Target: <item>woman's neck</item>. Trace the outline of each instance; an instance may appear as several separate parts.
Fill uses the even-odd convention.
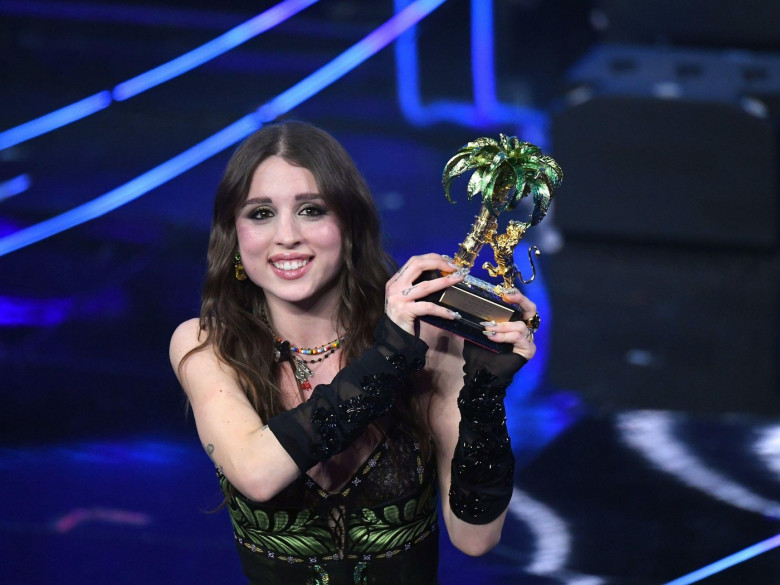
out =
[[[316,306],[303,307],[293,304],[268,302],[267,315],[272,331],[282,339],[290,342],[293,346],[307,348],[325,345],[343,335],[342,331],[337,330],[336,318],[337,308],[337,303],[320,303]]]

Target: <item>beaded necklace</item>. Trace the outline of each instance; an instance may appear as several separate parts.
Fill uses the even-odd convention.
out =
[[[322,346],[311,348],[298,348],[293,346],[288,342],[283,340],[274,334],[279,359],[290,359],[294,375],[301,389],[307,391],[313,389],[308,379],[314,377],[314,371],[307,365],[324,361],[340,347],[343,342],[343,338],[336,339]],[[310,360],[305,360],[294,354],[305,355],[321,355],[321,357]]]
[[[318,355],[327,352],[331,353],[341,346],[345,338],[338,338],[326,344],[311,348],[300,348],[290,345],[290,351],[304,355]],[[276,337],[277,342],[281,343],[283,339]]]
[[[289,360],[293,369],[294,376],[301,390],[308,391],[313,389],[308,379],[314,377],[314,373],[308,364],[321,362],[329,357],[343,344],[344,338],[338,338],[326,344],[309,348],[301,348],[293,346],[275,333],[264,311],[261,311],[261,318],[274,336],[275,357],[276,361]],[[298,355],[315,355],[322,356],[311,360],[305,360]]]

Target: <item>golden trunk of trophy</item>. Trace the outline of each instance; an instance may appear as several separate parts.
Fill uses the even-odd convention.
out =
[[[479,214],[476,218],[469,233],[464,241],[460,243],[459,248],[453,260],[456,265],[462,268],[472,268],[480,251],[484,244],[493,241],[493,239],[498,227],[498,218],[490,212],[486,206],[482,206]]]

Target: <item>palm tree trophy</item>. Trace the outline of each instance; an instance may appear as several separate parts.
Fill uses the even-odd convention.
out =
[[[563,175],[561,168],[552,157],[542,155],[541,148],[500,133],[498,141],[490,138],[479,138],[463,146],[445,165],[442,182],[447,200],[454,203],[449,192],[454,179],[469,171],[473,171],[467,187],[467,196],[469,200],[479,194],[482,201],[481,209],[453,260],[460,268],[471,269],[482,247],[487,243],[493,248],[496,265],[485,262],[483,266],[491,276],[503,276],[503,284],[493,285],[468,275],[463,283],[436,294],[432,300],[448,306],[461,313],[464,318],[454,323],[438,319],[434,324],[445,327],[495,351],[503,351],[508,349],[485,340],[479,321],[507,321],[521,318],[517,307],[503,300],[501,295],[514,287],[517,279],[526,284],[532,281],[523,279],[514,262],[514,250],[529,228],[541,222],[548,210],[556,188],[560,185]],[[510,221],[504,234],[498,234],[498,217],[501,213],[515,209],[521,200],[532,195],[533,211],[526,222]],[[532,254],[540,255],[537,247],[530,247],[529,258],[535,276]]]

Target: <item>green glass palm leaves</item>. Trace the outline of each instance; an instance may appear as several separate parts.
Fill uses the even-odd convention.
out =
[[[544,218],[553,196],[554,189],[558,187],[564,177],[561,168],[552,157],[542,155],[541,149],[531,143],[519,141],[517,137],[510,137],[500,134],[499,141],[483,137],[468,143],[459,150],[445,165],[442,181],[447,198],[451,203],[450,188],[455,178],[470,170],[474,171],[468,184],[467,195],[469,200],[481,192],[483,203],[493,215],[498,215],[504,211],[514,209],[521,199],[529,195],[533,196],[534,207],[529,226],[536,225]]]
[[[519,235],[514,239],[519,240],[528,228],[539,223],[546,215],[554,194],[554,189],[560,185],[563,175],[561,168],[552,157],[543,155],[541,149],[530,143],[500,134],[498,141],[485,137],[476,139],[462,147],[446,164],[443,173],[442,182],[447,199],[454,204],[449,191],[454,179],[469,171],[474,171],[467,185],[467,196],[469,200],[481,194],[482,207],[465,241],[460,244],[460,248],[454,259],[459,266],[471,268],[482,246],[489,242],[494,248],[498,259],[499,252],[495,245],[498,214],[515,209],[522,199],[530,195],[533,201],[533,210],[527,222],[514,222],[512,227]],[[502,253],[504,262],[509,261],[506,249]]]

